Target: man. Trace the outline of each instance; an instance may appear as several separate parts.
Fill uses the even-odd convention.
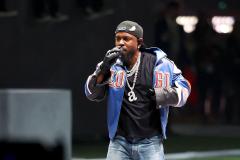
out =
[[[108,127],[110,142],[107,155],[107,160],[125,160],[129,159],[146,160],[164,160],[164,154],[162,140],[166,138],[166,129],[169,106],[180,107],[184,105],[190,93],[190,85],[186,79],[181,75],[181,71],[175,66],[174,62],[168,59],[165,53],[158,48],[143,48],[143,30],[141,26],[135,22],[129,21],[122,21],[117,27],[115,33],[115,47],[107,52],[102,62],[98,64],[95,72],[88,77],[85,87],[85,92],[88,99],[95,101],[103,100],[106,95],[108,96]]]

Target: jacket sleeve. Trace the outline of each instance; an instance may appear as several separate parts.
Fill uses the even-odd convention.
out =
[[[176,91],[178,99],[177,103],[174,105],[172,106],[176,107],[180,107],[184,105],[185,105],[186,102],[190,94],[191,90],[191,86],[189,82],[182,76],[182,74],[181,70],[177,68],[177,67],[173,62],[173,80],[172,78],[173,89]]]
[[[176,89],[174,87],[170,87],[168,88],[154,88],[155,92],[155,96],[157,105],[158,107],[165,106],[173,106],[177,104],[178,102],[178,97]]]
[[[158,107],[165,106],[181,107],[182,106],[186,103],[187,99],[190,94],[191,88],[190,83],[183,77],[181,72],[172,61],[170,61],[169,65],[173,65],[172,70],[172,85],[171,87],[161,88],[154,88],[155,91],[156,101]]]
[[[99,68],[99,67],[101,63],[99,63],[96,68],[96,70],[93,74],[89,76],[85,84],[85,94],[88,99],[92,101],[96,101],[98,102],[104,100],[105,96],[107,93],[107,87],[108,81],[106,81],[101,84],[96,84],[97,79],[97,75]]]

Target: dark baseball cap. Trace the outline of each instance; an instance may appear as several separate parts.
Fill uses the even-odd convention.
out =
[[[143,38],[143,29],[138,23],[131,21],[127,20],[122,22],[117,26],[117,27],[115,31],[115,34],[119,32],[126,32],[133,35],[138,38]]]

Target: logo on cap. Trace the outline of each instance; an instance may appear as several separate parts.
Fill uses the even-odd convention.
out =
[[[126,29],[126,27],[120,27],[116,30],[123,31],[127,30]]]
[[[128,30],[131,31],[135,31],[137,29],[135,28],[137,27],[133,26]]]

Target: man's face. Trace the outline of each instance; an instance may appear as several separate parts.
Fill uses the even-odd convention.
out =
[[[118,32],[117,34],[116,32],[115,39],[115,46],[120,47],[122,47],[122,59],[124,63],[128,64],[131,59],[137,51],[138,49],[138,44],[139,46],[138,39],[136,37],[126,32]]]

